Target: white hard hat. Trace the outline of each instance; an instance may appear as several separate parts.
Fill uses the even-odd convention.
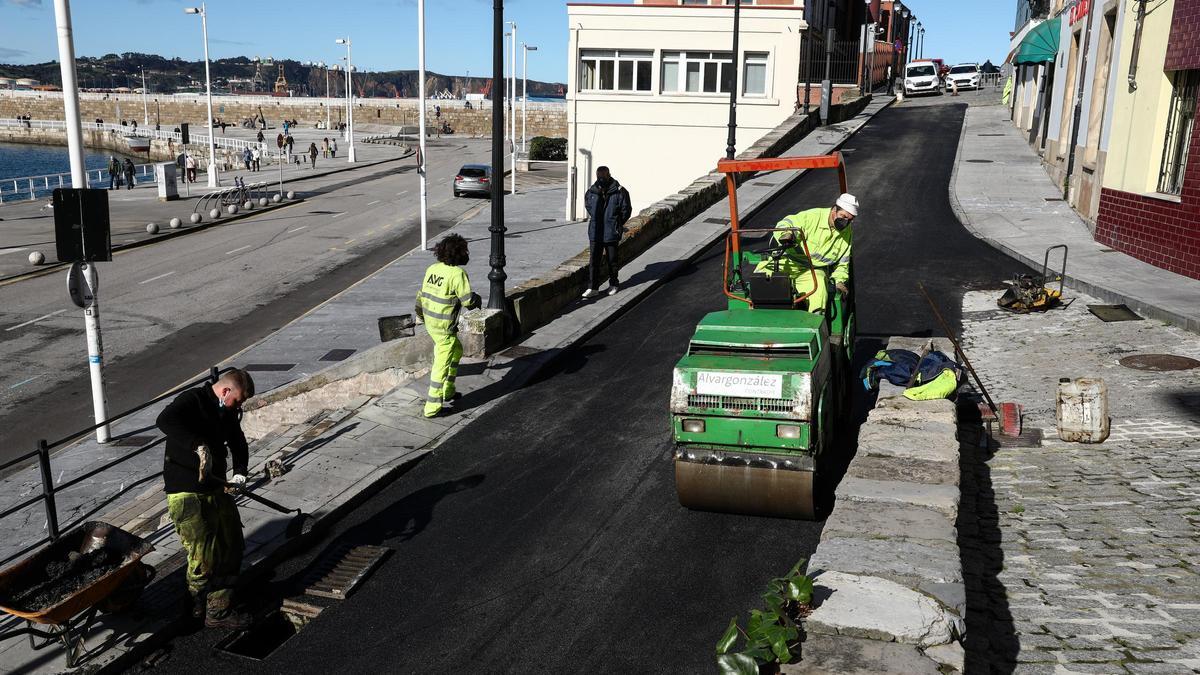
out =
[[[844,193],[839,196],[836,202],[837,207],[849,213],[853,216],[857,216],[859,203],[857,198],[853,195],[848,193]]]

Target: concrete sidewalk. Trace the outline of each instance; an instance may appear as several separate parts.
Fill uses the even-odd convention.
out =
[[[1062,194],[1045,173],[1039,159],[1009,120],[1005,106],[972,106],[967,109],[950,189],[951,204],[962,223],[980,238],[1036,270],[1041,268],[1046,247],[1061,244],[1068,245],[1067,286],[1111,303],[1123,303],[1142,316],[1175,324],[1194,332],[1200,332],[1200,281],[1163,270],[1096,242],[1084,221],[1062,199]]]
[[[622,292],[569,305],[558,318],[488,360],[464,360],[456,383],[464,396],[451,416],[428,420],[421,416],[425,366],[409,367],[410,384],[378,397],[359,396],[292,426],[280,426],[252,445],[252,471],[276,454],[290,470],[277,479],[252,478],[257,493],[325,519],[339,517],[426,453],[433,451],[508,393],[520,387],[566,349],[591,335],[683,268],[725,234],[728,203],[722,199],[621,268]],[[335,350],[360,350],[377,343],[376,316],[410,312],[420,276],[433,257],[428,252],[413,250],[231,360],[253,369],[261,393],[319,369]],[[155,543],[157,550],[146,560],[157,567],[159,576],[142,600],[143,612],[105,617],[89,634],[89,668],[122,667],[123,659],[174,622],[174,603],[182,596],[182,582],[178,577],[183,557],[165,512],[162,492],[155,480],[140,497],[125,499],[102,515],[109,523],[126,524]],[[508,283],[510,288],[575,258],[586,246],[585,223],[557,220],[565,196],[559,187],[532,187],[506,200]],[[249,578],[267,569],[270,562],[290,549],[282,534],[288,518],[242,500],[240,505],[247,546],[244,570]],[[154,449],[91,482],[79,495],[60,495],[60,520],[68,521],[99,503],[112,491],[158,469],[162,456]],[[811,132],[785,154],[824,154],[838,147],[892,100],[874,102],[855,119]],[[456,224],[444,224],[472,241],[474,256],[467,268],[476,289],[486,296],[488,203],[482,201],[480,210]],[[0,671],[53,672],[60,670],[61,649],[34,653],[24,640],[0,642]],[[121,449],[85,441],[54,457],[55,480],[66,480],[120,453]],[[748,218],[805,172],[756,177],[738,189],[742,215]],[[43,526],[38,505],[33,508],[18,530],[4,531],[5,550],[39,535]],[[137,436],[156,435],[152,422],[160,407],[155,406],[123,422],[114,432]],[[0,496],[27,493],[40,485],[34,469],[0,483]]]

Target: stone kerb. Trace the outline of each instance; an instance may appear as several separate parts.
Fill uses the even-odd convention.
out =
[[[963,670],[963,651],[960,642],[965,631],[965,588],[955,526],[959,503],[959,446],[955,407],[949,400],[913,401],[904,398],[902,387],[882,387],[877,404],[860,430],[858,450],[836,492],[837,504],[825,524],[820,541],[808,564],[819,604],[805,622],[806,632],[822,638],[805,645],[801,662],[783,669],[785,673],[826,672],[846,657],[847,650],[874,656],[871,664],[860,665],[861,672],[894,672],[895,660],[928,664],[927,672]],[[891,338],[887,348],[922,352],[935,349],[950,353],[950,344],[918,338]],[[863,649],[862,640],[896,643],[886,649]]]

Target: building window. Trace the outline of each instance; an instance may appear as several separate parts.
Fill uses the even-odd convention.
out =
[[[767,92],[767,64],[768,54],[764,52],[746,52],[744,56],[743,73],[743,96],[765,96]]]
[[[681,5],[707,5],[709,4],[708,0],[681,0]]]
[[[1200,70],[1176,71],[1173,78],[1173,86],[1158,185],[1158,192],[1176,195],[1181,194],[1188,157],[1188,149],[1194,129],[1198,97],[1200,93]]]
[[[751,6],[755,4],[755,0],[741,0],[741,6]],[[723,4],[731,6],[735,5],[735,0],[725,0]]]
[[[581,56],[579,91],[629,91],[650,92],[653,55],[651,51],[609,50],[582,50]]]
[[[733,67],[730,52],[664,52],[662,63],[662,92],[667,93],[679,92],[696,93],[729,93],[732,81]]]

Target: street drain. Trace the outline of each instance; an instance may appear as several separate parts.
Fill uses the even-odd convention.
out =
[[[214,645],[214,650],[253,661],[261,661],[267,658],[321,612],[321,608],[289,600],[285,600],[280,610],[273,612],[244,631],[234,631]]]
[[[1116,305],[1087,305],[1087,309],[1094,315],[1103,321],[1107,322],[1130,321],[1142,320],[1142,317],[1139,316],[1124,304]]]
[[[151,435],[132,435],[111,440],[110,444],[119,447],[140,447],[155,440],[157,436]]]
[[[1120,359],[1119,364],[1125,367],[1139,370],[1156,372],[1188,370],[1200,367],[1200,361],[1188,357],[1166,354],[1137,354]]]
[[[345,599],[390,552],[388,548],[370,545],[350,546],[346,544],[323,557],[309,576],[305,594],[335,599]]]
[[[972,163],[993,163],[993,160],[981,159],[968,159],[967,162]]]

